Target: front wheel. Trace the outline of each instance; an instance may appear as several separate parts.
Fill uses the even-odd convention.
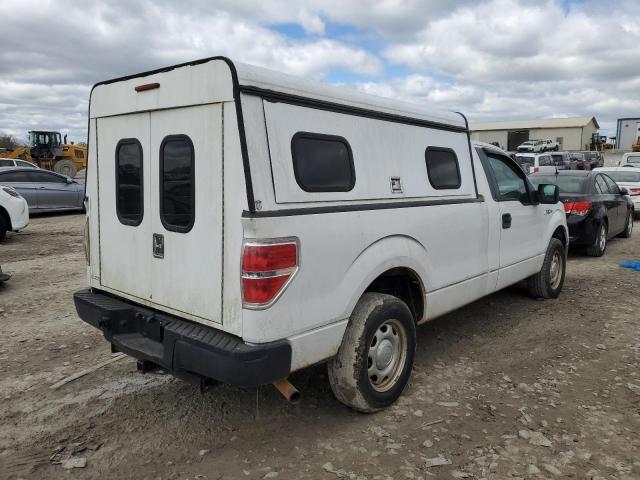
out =
[[[398,399],[408,382],[411,372],[415,354],[416,342],[415,321],[406,303],[393,296],[379,293],[365,293],[358,302],[350,319],[337,355],[328,362],[328,375],[331,388],[336,398],[346,405],[356,410],[367,413],[378,411],[389,406]]]
[[[602,223],[598,228],[597,232],[596,237],[593,244],[587,247],[586,251],[587,255],[595,257],[599,257],[603,256],[606,250],[607,242],[607,233],[608,229],[605,223]]]
[[[6,238],[6,234],[8,229],[8,226],[6,221],[2,214],[0,214],[0,241],[4,240]]]
[[[528,285],[531,295],[537,298],[544,298],[549,299],[558,297],[562,289],[564,281],[566,269],[566,249],[562,242],[556,238],[552,238],[549,244],[541,270],[539,272],[528,279]]]

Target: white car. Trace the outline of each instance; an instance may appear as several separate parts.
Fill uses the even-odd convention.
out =
[[[550,139],[545,139],[547,140],[543,140],[544,144],[544,150],[542,151],[558,151],[560,146],[558,142]]]
[[[362,412],[377,411],[395,402],[410,379],[416,346],[416,326],[520,281],[527,280],[532,296],[557,298],[563,286],[568,240],[566,217],[556,185],[533,186],[526,175],[505,152],[493,146],[471,142],[466,118],[460,113],[434,111],[426,107],[328,86],[216,57],[96,84],[91,91],[89,123],[89,165],[86,180],[86,251],[88,288],[73,295],[79,318],[99,329],[114,348],[138,359],[141,372],[159,367],[198,384],[210,378],[246,387],[272,383],[289,398],[296,389],[286,380],[290,373],[326,361],[330,385],[337,399]]]
[[[624,153],[620,161],[618,162],[618,166],[635,167],[640,167],[640,152],[628,152]]]
[[[517,152],[521,152],[540,153],[545,151],[546,145],[542,140],[531,140],[522,143],[521,145],[517,147]]]
[[[604,172],[621,187],[625,188],[629,191],[629,195],[633,202],[636,217],[640,217],[640,167],[622,166],[620,167],[603,167],[594,169],[594,170]]]
[[[516,161],[526,174],[533,173],[553,173],[558,169],[552,155],[549,153],[536,154],[532,153],[527,154],[523,153],[518,153],[515,155]]]
[[[18,167],[35,168],[39,168],[38,166],[30,162],[24,160],[18,159],[12,159],[4,158],[0,157],[0,167]]]
[[[29,209],[26,200],[13,188],[6,186],[0,185],[0,240],[4,239],[8,231],[18,231],[23,229],[29,224]]]

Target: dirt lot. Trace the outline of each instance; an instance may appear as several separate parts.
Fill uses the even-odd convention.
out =
[[[561,478],[640,479],[640,272],[618,268],[620,260],[640,257],[640,236],[612,241],[605,257],[594,260],[572,252],[563,295],[557,301],[535,301],[513,287],[419,328],[419,349],[412,381],[401,401],[390,410],[373,415],[355,414],[332,398],[322,366],[293,375],[292,382],[302,390],[303,401],[295,407],[284,402],[271,386],[245,390],[221,385],[204,392],[168,376],[137,374],[133,359],[119,360],[54,391],[49,386],[70,374],[111,358],[109,347],[98,332],[76,318],[70,294],[84,284],[84,260],[81,243],[82,215],[36,217],[23,234],[11,234],[0,247],[0,264],[15,276],[0,289],[0,478],[182,479],[293,478],[327,479],[466,478]],[[84,464],[82,468],[64,469],[74,463]]]

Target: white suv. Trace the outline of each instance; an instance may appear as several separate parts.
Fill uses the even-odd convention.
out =
[[[526,173],[536,173],[555,172],[557,169],[555,163],[551,154],[549,153],[536,154],[532,153],[518,153],[515,155],[516,161]]]
[[[210,378],[246,387],[273,383],[290,398],[293,388],[286,380],[291,372],[322,362],[328,362],[328,378],[336,398],[357,410],[371,412],[394,403],[408,382],[413,365],[418,325],[524,279],[535,297],[554,298],[560,294],[564,279],[568,234],[565,214],[556,185],[533,186],[519,167],[502,149],[471,141],[466,118],[462,114],[435,111],[421,106],[331,87],[216,57],[96,84],[90,102],[86,243],[88,288],[74,294],[79,318],[101,330],[113,349],[137,358],[142,372],[159,367],[198,384]]]

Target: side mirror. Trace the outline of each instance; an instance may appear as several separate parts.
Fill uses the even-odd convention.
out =
[[[549,184],[540,184],[538,187],[538,199],[539,203],[544,204],[554,204],[558,203],[559,199],[559,189],[557,185]]]
[[[627,188],[623,187],[619,187],[620,193],[622,195],[629,195],[629,190]]]
[[[73,180],[69,177],[65,177],[66,179],[66,183],[69,184],[73,183]]]

